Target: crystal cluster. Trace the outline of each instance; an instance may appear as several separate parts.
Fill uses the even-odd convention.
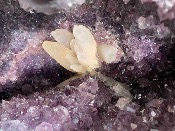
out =
[[[58,29],[54,31],[51,32],[51,34],[57,42],[45,41],[43,42],[42,46],[45,51],[61,65],[65,68],[70,71],[75,72],[82,74],[84,74],[87,72],[91,72],[95,71],[95,69],[100,67],[100,61],[103,61],[107,63],[111,63],[114,62],[122,57],[124,53],[118,45],[113,46],[108,43],[97,45],[97,43],[94,38],[94,37],[89,29],[82,25],[75,25],[73,28],[73,33],[70,32],[64,29]],[[108,51],[105,50],[110,50]]]
[[[27,85],[31,82],[36,84],[34,84],[29,87],[34,88],[40,88],[37,86],[41,86],[40,84],[42,83],[48,85],[49,85],[53,82],[49,81],[54,78],[54,75],[57,76],[60,74],[61,77],[61,72],[59,72],[59,68],[60,68],[58,64],[46,54],[42,48],[41,43],[46,37],[47,32],[43,30],[37,31],[26,31],[22,29],[15,31],[11,33],[12,36],[9,44],[7,49],[3,51],[3,52],[0,56],[0,63],[1,61],[0,68],[0,72],[1,70],[0,77],[0,91],[2,92],[7,89],[12,90],[21,86],[16,84],[21,82],[21,85],[25,87],[26,83]],[[47,66],[52,66],[53,68],[52,70],[57,66],[55,73],[53,73],[52,77],[47,75],[45,77],[44,74],[45,73],[50,72],[46,70]],[[39,79],[43,81],[44,82],[38,82]],[[39,76],[40,72],[44,73]],[[34,80],[32,80],[32,77],[35,77]],[[4,46],[5,45],[2,45],[2,50]],[[36,83],[40,83],[39,85]],[[42,69],[45,68],[45,70]],[[30,77],[30,79],[27,78]]]
[[[163,23],[162,23],[158,25],[155,24],[155,21],[153,16],[151,16],[153,15],[149,16],[145,18],[146,17],[141,17],[137,20],[138,26],[139,28],[145,30],[145,29],[149,29],[153,31],[154,38],[155,37],[160,38],[160,39],[167,36],[170,32],[170,31],[167,26],[166,28]]]
[[[42,14],[34,14],[28,13],[22,10],[17,2],[12,0],[8,1],[0,1],[1,4],[0,9],[0,19],[1,17],[0,25],[1,23],[0,32],[0,99],[10,98],[9,97],[15,94],[22,93],[27,94],[34,91],[34,90],[38,90],[42,88],[48,88],[48,86],[55,86],[61,81],[65,80],[65,77],[70,77],[71,73],[67,71],[65,75],[65,70],[61,67],[51,58],[45,52],[42,48],[42,42],[46,39],[50,40],[51,38],[49,36],[50,32],[49,31],[54,29],[59,26],[57,22],[62,20],[63,16],[57,16],[50,18]],[[54,21],[57,20],[57,21],[50,24],[50,21]]]
[[[142,17],[137,18],[135,22],[133,22],[130,28],[130,29],[125,32],[124,37],[125,39],[122,40],[121,46],[122,46],[125,53],[125,57],[124,57],[123,61],[118,63],[118,68],[112,69],[114,68],[112,67],[116,65],[106,65],[109,66],[108,70],[110,70],[108,75],[119,78],[126,82],[128,81],[128,77],[132,75],[133,77],[138,78],[142,77],[149,74],[153,69],[152,67],[157,66],[157,69],[162,70],[165,68],[165,61],[161,61],[162,59],[167,60],[166,55],[168,54],[163,54],[160,50],[164,45],[165,43],[163,39],[167,38],[170,34],[170,30],[162,23],[156,22],[155,18],[151,15],[147,17],[140,16]],[[120,74],[120,76],[117,75]]]
[[[81,80],[75,80],[68,85],[61,91],[57,88],[44,93],[36,93],[28,97],[22,97],[12,98],[11,101],[3,101],[1,111],[1,129],[5,131],[25,131],[34,129],[38,131],[43,129],[48,131],[73,130],[83,130],[90,129],[101,130],[117,129],[127,126],[131,129],[131,123],[136,124],[138,128],[140,127],[147,128],[143,122],[134,120],[141,119],[133,114],[125,111],[120,112],[118,108],[114,106],[109,107],[102,112],[100,111],[103,105],[110,105],[111,98],[115,96],[112,91],[111,91],[96,79],[87,76]],[[134,119],[127,122],[128,123],[123,123],[120,117],[126,116],[126,114],[127,119]],[[116,121],[118,121],[116,125],[110,125]],[[117,115],[117,119],[115,119],[114,115]],[[104,113],[107,115],[102,115]]]
[[[0,126],[2,130],[7,131],[28,131],[34,130],[38,131],[42,130],[44,131],[77,130],[102,130],[106,131],[111,130],[128,130],[135,130],[146,131],[150,129],[165,130],[169,129],[170,130],[174,128],[175,124],[173,118],[175,110],[174,108],[175,102],[162,99],[154,99],[147,103],[145,108],[141,109],[136,103],[132,102],[128,103],[126,99],[120,98],[116,98],[112,90],[109,90],[103,83],[96,79],[88,76],[86,76],[82,79],[76,79],[72,81],[63,89],[59,90],[58,87],[52,90],[46,92],[40,93],[36,93],[30,96],[26,97],[20,96],[16,98],[12,98],[11,101],[3,101],[1,109],[1,119]]]
[[[57,131],[68,130],[72,131],[76,130],[83,131],[91,130],[98,131],[124,131],[133,131],[168,131],[175,130],[175,100],[175,78],[174,74],[175,58],[174,34],[175,30],[174,17],[174,0],[95,0],[87,1],[83,0],[69,1],[43,0],[44,1],[34,0],[0,0],[0,99],[2,102],[0,104],[0,130],[7,131],[30,131],[34,130],[39,131]],[[101,62],[100,68],[95,71],[102,73],[95,76],[88,75],[69,78],[74,74],[63,68],[42,49],[42,45],[43,41],[59,41],[64,42],[70,39],[65,39],[65,31],[70,32],[67,34],[72,41],[72,34],[74,25],[82,25],[90,29],[95,41],[97,42],[97,46],[101,46],[100,51],[109,54],[112,46],[119,46],[121,50],[117,52],[116,62],[112,63],[108,62],[109,57],[104,57],[105,62]],[[57,40],[51,32],[56,29],[64,33],[58,33],[60,37]],[[133,97],[132,101],[126,97],[131,93]],[[53,2],[58,2],[56,8],[52,6]],[[106,44],[111,45],[108,47],[102,47]],[[115,82],[121,83],[114,87]],[[73,2],[68,4],[63,2]]]
[[[74,8],[78,5],[83,5],[81,4],[85,3],[85,0],[18,0],[21,7],[22,8],[27,11],[33,11],[33,10],[37,12],[41,12],[46,14],[49,15],[54,13],[58,13],[59,11],[64,10],[68,11],[69,9]]]
[[[20,30],[12,32],[12,36],[11,41],[8,48],[0,57],[1,63],[1,67],[0,84],[3,85],[9,80],[13,82],[17,80],[18,78],[16,77],[20,77],[21,73],[27,68],[29,69],[30,68],[41,69],[44,64],[44,60],[46,60],[49,58],[45,58],[39,57],[40,54],[40,57],[43,53],[41,46],[41,44],[39,48],[40,41],[45,38],[45,31],[35,32],[27,32],[23,30]],[[30,59],[29,56],[34,54],[36,52],[35,56],[37,57]],[[18,64],[22,62],[27,64],[20,65]],[[29,63],[27,63],[23,61],[32,61]]]
[[[158,10],[157,11],[159,16],[161,20],[170,19],[174,19],[175,17],[175,12],[174,14],[175,10],[175,0],[141,0],[142,3],[149,2],[155,2],[158,6]]]

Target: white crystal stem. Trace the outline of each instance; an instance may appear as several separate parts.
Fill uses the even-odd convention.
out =
[[[104,84],[110,88],[110,89],[114,91],[116,96],[128,97],[127,98],[129,97],[132,101],[132,99],[133,97],[129,91],[129,87],[126,85],[116,81],[116,80],[113,79],[104,75],[99,72],[94,72],[94,74],[92,74],[104,82]]]

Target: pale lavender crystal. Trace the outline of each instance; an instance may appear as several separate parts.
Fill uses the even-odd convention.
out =
[[[157,11],[159,16],[161,20],[170,19],[170,20],[175,18],[175,0],[141,0],[142,3],[149,2],[155,2],[158,6],[158,10]]]
[[[27,130],[27,126],[22,122],[18,120],[12,120],[5,123],[2,123],[1,128],[5,130],[3,131],[26,131]]]
[[[53,131],[53,129],[52,125],[46,122],[43,122],[35,128],[35,131]]]
[[[141,38],[130,36],[127,41],[126,44],[128,46],[128,50],[127,55],[133,58],[137,63],[141,61],[145,58],[148,57],[146,58],[150,57],[148,58],[153,59],[155,58],[155,54],[159,52],[159,47],[161,46],[157,43],[156,43],[150,39],[145,37],[146,36],[139,37]]]
[[[140,16],[142,17],[139,17],[137,21],[138,25],[139,28],[142,29],[149,29],[153,28],[154,24],[154,21],[153,16],[151,16],[145,17],[147,18]]]
[[[156,27],[156,32],[155,36],[159,38],[161,38],[166,37],[169,33],[170,35],[170,31],[168,27],[165,27],[163,23],[161,24],[156,26],[155,29]]]
[[[123,1],[126,5],[130,0],[123,0]]]
[[[72,8],[74,8],[78,5],[83,5],[81,4],[85,3],[85,0],[18,0],[21,7],[22,8],[26,11],[31,11],[35,10],[36,12],[40,12],[44,13],[48,15],[55,13],[57,13],[62,10],[66,10],[67,11]]]
[[[155,24],[155,21],[153,16],[151,15],[152,16],[145,17],[141,17],[137,20],[138,26],[140,29],[146,29],[153,30],[154,34],[153,33],[154,37],[161,38],[168,36],[169,33],[170,35],[170,31],[168,27],[164,26],[164,24],[162,23],[158,25]]]

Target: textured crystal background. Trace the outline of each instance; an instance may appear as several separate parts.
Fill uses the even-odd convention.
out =
[[[95,0],[88,1],[80,0],[65,0],[61,1],[53,0],[44,1],[34,0],[0,0],[0,98],[1,102],[0,107],[0,129],[7,131],[66,131],[131,131],[146,131],[150,130],[155,131],[171,131],[175,130],[175,75],[175,48],[174,44],[175,40],[174,36],[175,28],[175,0],[159,0],[155,2],[152,0]],[[98,79],[87,76],[80,80],[75,80],[63,89],[59,91],[57,85],[61,82],[75,75],[62,67],[53,60],[41,47],[43,40],[54,40],[50,35],[50,31],[60,28],[65,28],[71,30],[74,24],[83,24],[91,29],[98,43],[112,43],[117,42],[126,54],[118,63],[108,64],[103,63],[100,71],[107,76],[126,84],[131,87],[131,92],[134,97],[133,101],[125,105],[124,109],[118,108],[123,105],[119,101],[126,101],[114,95],[114,92],[106,87],[103,82]],[[77,5],[69,6],[70,2]]]

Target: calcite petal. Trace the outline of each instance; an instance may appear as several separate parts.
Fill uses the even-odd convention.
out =
[[[97,56],[97,45],[95,40],[94,39],[94,38],[89,29],[84,26],[80,25],[75,25],[73,29],[73,33],[76,41],[74,45],[74,49],[76,53],[78,60],[82,65],[88,67],[92,69],[98,68],[99,66],[99,64]]]
[[[79,74],[83,74],[86,73],[87,69],[87,67],[86,69],[83,65],[77,64],[73,64],[69,67],[72,69],[76,72],[81,73]]]
[[[74,54],[71,50],[67,48],[63,45],[57,42],[44,41],[42,45],[43,49],[54,59],[62,66],[66,69],[73,72],[75,71],[70,68],[71,62],[70,64],[69,60],[65,57],[69,54],[73,56]]]
[[[102,61],[107,62],[105,63],[110,63],[116,61],[117,56],[117,52],[120,50],[118,48],[111,45],[103,44],[101,45],[99,45],[98,48],[98,54]]]
[[[87,69],[86,70],[86,66],[85,68],[82,64],[81,66],[80,63],[79,63],[77,58],[76,57],[69,54],[66,56],[67,59],[71,64],[70,68],[72,69],[76,72],[81,74],[85,73]]]
[[[72,39],[74,38],[73,34],[65,29],[56,29],[56,30],[51,32],[51,34],[57,42],[63,44],[67,47],[70,47],[70,44],[69,44]]]
[[[74,40],[73,38],[70,42],[70,49],[75,52],[74,47],[74,46],[76,42],[75,38]]]
[[[70,54],[67,54],[66,57],[67,60],[69,61],[71,65],[74,64],[79,64],[78,59],[76,58],[77,57]]]

